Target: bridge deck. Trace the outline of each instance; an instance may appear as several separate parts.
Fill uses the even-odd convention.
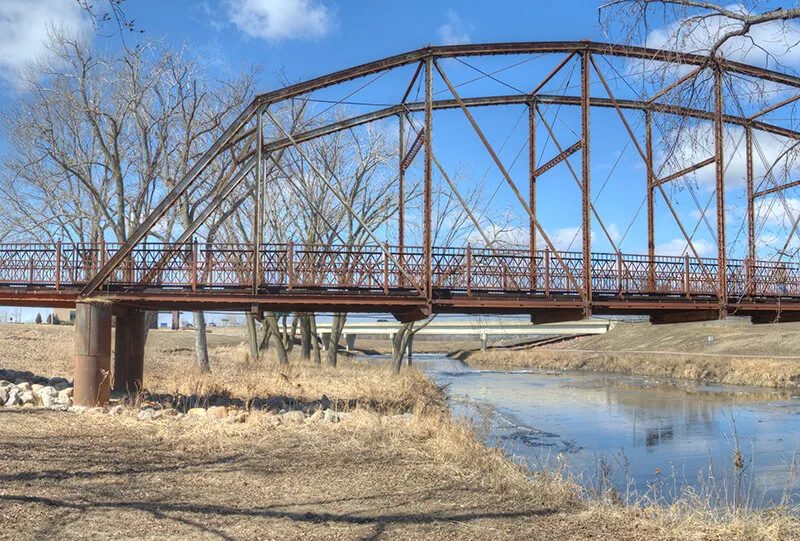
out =
[[[181,246],[149,243],[137,246],[129,258],[110,276],[98,294],[108,296],[121,303],[147,308],[246,310],[257,304],[276,310],[401,312],[422,307],[434,312],[472,312],[525,313],[540,310],[581,310],[584,306],[583,255],[577,252],[553,252],[504,249],[434,248],[432,256],[432,292],[427,303],[424,249],[417,247],[381,247],[377,246],[261,245],[258,251],[258,288],[254,288],[255,248],[247,244],[189,244]],[[650,314],[657,311],[718,309],[717,260],[657,255],[652,261],[641,255],[592,253],[590,306],[595,314],[629,313]],[[71,306],[78,300],[82,288],[118,249],[118,244],[54,244],[0,245],[0,303],[8,305]],[[727,260],[728,310],[744,314],[767,311],[800,311],[800,264],[760,261]]]

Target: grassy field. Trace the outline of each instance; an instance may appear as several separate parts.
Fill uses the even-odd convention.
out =
[[[800,386],[800,324],[752,325],[748,322],[734,321],[661,325],[652,325],[648,323],[621,323],[606,334],[583,337],[543,347],[483,351],[466,350],[456,353],[457,357],[472,365],[508,368],[537,368],[561,370],[582,370],[637,375],[684,378],[735,385],[752,385],[776,388],[794,389]],[[709,348],[708,336],[713,337],[713,346]]]
[[[450,417],[442,390],[414,369],[392,377],[389,367],[346,356],[335,370],[293,360],[288,368],[267,359],[254,366],[245,366],[246,350],[241,333],[216,331],[210,334],[212,374],[200,376],[190,368],[192,336],[190,332],[154,331],[148,343],[145,371],[150,392],[220,394],[242,398],[280,396],[303,401],[318,400],[324,394],[351,409],[340,423],[322,423],[310,418],[295,423],[277,422],[274,413],[254,410],[242,424],[187,417],[139,421],[134,407],[118,415],[0,408],[0,539],[196,538],[209,539],[800,539],[800,523],[777,513],[760,515],[684,507],[631,509],[609,503],[587,501],[579,486],[555,474],[531,474],[511,461],[500,450],[487,448],[476,437],[476,428]],[[71,375],[71,328],[59,327],[0,325],[1,368],[28,369],[43,375]]]

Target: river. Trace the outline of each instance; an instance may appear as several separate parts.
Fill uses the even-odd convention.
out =
[[[800,461],[800,394],[753,387],[710,385],[671,379],[576,372],[478,370],[441,355],[414,355],[414,364],[447,388],[455,412],[477,419],[478,431],[490,445],[499,446],[534,470],[558,469],[580,481],[590,492],[607,494],[608,487],[628,503],[644,498],[666,504],[688,491],[709,498],[714,504],[732,502],[737,489],[743,502],[754,507],[768,507],[782,503],[800,505],[800,485],[796,472]],[[737,476],[733,458],[738,435],[742,472]]]

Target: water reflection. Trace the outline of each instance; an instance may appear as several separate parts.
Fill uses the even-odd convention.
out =
[[[474,370],[444,356],[420,355],[414,361],[447,387],[458,413],[477,408],[477,416],[487,418],[486,440],[527,461],[532,470],[566,464],[569,472],[590,482],[598,477],[598,463],[620,490],[631,484],[641,495],[660,487],[658,496],[667,500],[690,488],[698,492],[713,490],[720,499],[732,498],[734,434],[738,434],[740,446],[746,458],[745,481],[751,499],[755,505],[771,505],[789,494],[792,503],[800,504],[800,488],[789,472],[796,451],[800,451],[800,398],[789,393],[760,388],[703,385],[666,379],[566,372]]]

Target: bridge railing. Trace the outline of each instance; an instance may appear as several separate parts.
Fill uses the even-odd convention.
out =
[[[258,251],[259,286],[267,288],[388,291],[412,292],[425,289],[425,259],[422,247],[305,245],[288,243],[262,245]],[[555,294],[579,295],[577,288],[583,288],[583,258],[580,252],[559,252],[558,256],[547,250],[537,251],[532,258],[529,250],[447,247],[434,247],[432,255],[433,288],[464,295],[497,292],[544,295]],[[161,243],[144,243],[137,246],[107,280],[106,286],[124,288],[239,289],[253,286],[255,259],[253,245],[242,243],[190,243],[180,246]],[[717,295],[717,259],[698,259],[686,256],[654,256],[607,253],[592,253],[592,291],[601,294]],[[16,287],[61,288],[83,286],[116,252],[120,245],[113,243],[0,244],[0,285]],[[728,296],[800,296],[800,264],[793,262],[777,262],[728,259],[727,270]]]

